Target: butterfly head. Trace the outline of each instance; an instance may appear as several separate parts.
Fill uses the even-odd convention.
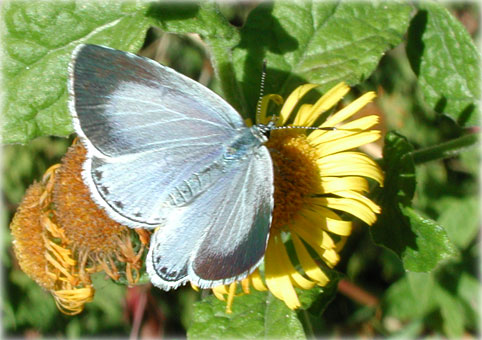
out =
[[[267,142],[270,136],[271,131],[275,129],[275,121],[272,120],[267,123],[269,124],[261,124],[253,125],[251,128],[252,133],[263,143]]]

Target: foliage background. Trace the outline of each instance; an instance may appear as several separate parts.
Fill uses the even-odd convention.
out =
[[[298,338],[325,336],[397,337],[444,336],[449,337],[474,336],[479,332],[478,269],[479,200],[478,191],[479,154],[477,150],[480,56],[474,43],[479,37],[480,9],[476,3],[443,4],[432,2],[278,2],[259,5],[255,2],[211,4],[207,3],[87,2],[27,2],[15,1],[2,4],[3,143],[3,166],[2,263],[4,268],[3,303],[3,328],[5,336],[54,337],[118,336],[126,337],[130,335],[204,338],[251,338],[255,337]],[[58,313],[52,298],[19,270],[12,253],[8,224],[28,185],[39,179],[49,166],[58,162],[73,139],[67,137],[72,131],[66,105],[66,69],[73,47],[82,42],[101,44],[151,57],[180,71],[221,93],[244,116],[253,116],[258,95],[262,61],[267,59],[266,93],[287,94],[298,85],[307,81],[319,83],[321,93],[343,79],[354,87],[347,101],[368,90],[376,91],[379,99],[365,111],[381,115],[380,129],[386,133],[383,165],[387,175],[385,188],[374,193],[384,211],[378,223],[370,229],[359,223],[342,254],[337,277],[329,287],[302,293],[303,309],[293,312],[267,293],[256,293],[236,298],[232,316],[224,313],[224,304],[205,293],[199,294],[186,287],[167,293],[146,285],[128,289],[98,275],[95,299],[80,316],[70,317]],[[379,157],[382,145],[376,145],[366,152]],[[140,309],[140,325],[134,315]]]

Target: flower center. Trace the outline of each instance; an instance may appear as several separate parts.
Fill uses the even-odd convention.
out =
[[[127,228],[117,223],[109,218],[103,209],[98,208],[96,204],[91,200],[89,190],[82,181],[81,174],[82,165],[85,159],[86,152],[80,143],[76,143],[65,156],[63,160],[63,165],[57,172],[57,178],[53,194],[53,199],[56,206],[56,218],[64,230],[68,239],[74,244],[79,251],[87,251],[98,254],[107,253],[113,253],[117,252],[119,248],[118,239],[127,232]]]
[[[305,203],[305,199],[320,191],[317,189],[320,188],[319,171],[316,162],[318,155],[314,147],[309,144],[305,134],[300,133],[295,130],[285,129],[287,130],[275,130],[271,132],[270,140],[265,144],[269,149],[273,161],[274,171],[274,206],[272,227],[283,230],[292,220],[300,210]]]

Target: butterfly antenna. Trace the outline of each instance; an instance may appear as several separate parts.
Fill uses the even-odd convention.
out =
[[[258,102],[257,106],[256,115],[256,123],[259,123],[261,119],[261,106],[262,100],[264,93],[264,86],[266,74],[266,64],[267,64],[266,60],[263,60],[262,69],[261,79],[260,88],[260,93]]]
[[[349,129],[333,127],[315,127],[295,126],[276,126],[272,128],[272,130],[291,129],[295,129],[314,130],[335,131],[355,132],[360,132],[363,130],[361,129]]]
[[[296,129],[315,130],[319,130],[334,131],[339,130],[335,127],[314,127],[296,126],[277,126],[272,128],[274,129],[272,130],[291,129]]]

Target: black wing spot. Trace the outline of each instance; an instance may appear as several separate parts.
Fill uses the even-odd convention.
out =
[[[160,262],[162,257],[159,255],[156,257],[156,262],[159,263]]]
[[[107,187],[105,186],[101,186],[101,189],[104,194],[105,195],[109,195],[110,192],[109,191]]]
[[[122,202],[118,201],[114,201],[114,203],[113,201],[114,205],[120,209],[123,209],[124,208],[124,204]]]
[[[162,267],[160,271],[162,274],[166,274],[167,270],[167,267]]]
[[[133,215],[136,217],[142,217],[142,214],[139,212],[137,212]]]
[[[95,170],[94,172],[94,176],[95,176],[97,180],[101,180],[102,178],[102,176],[103,172],[99,170]]]

